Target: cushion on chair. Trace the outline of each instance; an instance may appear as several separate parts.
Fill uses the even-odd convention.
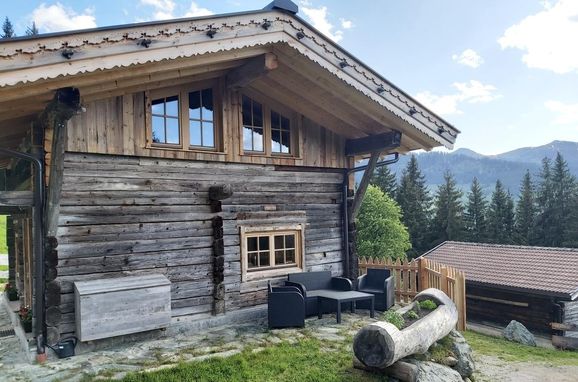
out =
[[[373,288],[378,289],[383,292],[385,280],[390,276],[390,271],[387,269],[375,269],[369,268],[367,270],[367,274],[365,282],[365,289],[369,288]]]

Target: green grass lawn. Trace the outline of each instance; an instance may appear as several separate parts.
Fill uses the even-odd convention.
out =
[[[236,382],[265,381],[310,382],[321,381],[335,382],[356,381],[364,382],[377,381],[387,381],[387,377],[374,375],[352,368],[352,351],[346,343],[323,342],[315,339],[306,339],[293,344],[286,342],[259,350],[248,348],[239,354],[224,358],[213,358],[196,362],[182,363],[175,367],[152,372],[140,373],[131,373],[122,380],[128,382],[144,381],[148,382],[167,381]]]
[[[0,254],[4,254],[8,253],[8,251],[6,243],[6,216],[4,215],[0,215]]]
[[[174,367],[151,372],[130,373],[122,381],[129,382],[201,381],[206,382],[277,381],[324,381],[332,382],[345,381],[387,381],[387,377],[371,374],[352,368],[352,350],[347,343],[333,342],[323,343],[316,339],[306,339],[293,344],[286,342],[257,350],[249,347],[239,354],[224,358],[213,358],[201,361],[182,363]],[[578,366],[578,352],[561,351],[525,346],[501,339],[466,331],[465,336],[476,354],[496,356],[507,362],[537,362],[556,366],[561,365]]]
[[[507,362],[521,362],[542,363],[557,366],[578,366],[578,352],[564,351],[526,346],[499,338],[492,337],[469,331],[464,334],[464,336],[476,354],[495,356]]]

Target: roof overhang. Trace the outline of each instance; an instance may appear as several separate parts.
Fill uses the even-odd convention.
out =
[[[250,85],[258,91],[282,85],[284,95],[302,100],[305,115],[335,117],[344,122],[341,134],[351,138],[368,136],[393,130],[402,131],[405,151],[443,146],[451,148],[459,131],[399,89],[295,15],[281,10],[262,10],[249,12],[208,17],[136,24],[0,41],[0,131],[14,125],[28,122],[51,100],[55,89],[71,86],[80,88],[83,99],[113,91],[110,87],[130,89],[147,81],[158,85],[170,80],[170,75],[163,77],[163,73],[177,73],[182,78],[204,75],[209,77],[243,64],[248,59],[269,52],[276,54],[281,64],[278,70]],[[311,100],[308,95],[319,109],[320,113],[314,113],[306,103]],[[313,92],[297,91],[304,86],[314,87]]]

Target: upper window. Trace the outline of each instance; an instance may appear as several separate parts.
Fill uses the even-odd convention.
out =
[[[295,138],[292,133],[292,122],[290,118],[276,110],[243,94],[242,101],[243,141],[243,150],[248,153],[259,153],[277,155],[295,155],[292,142]]]
[[[264,152],[264,135],[263,112],[262,104],[259,103],[246,96],[242,96],[242,103],[243,127],[243,146],[245,151]]]
[[[152,117],[152,137],[153,143],[170,144],[180,145],[179,110],[179,96],[172,96],[170,97],[156,99],[152,101],[152,109],[151,113]]]
[[[169,146],[186,150],[193,149],[217,150],[217,138],[215,100],[213,89],[208,87],[199,90],[177,89],[173,91],[153,92],[151,96],[150,109],[151,120],[150,137],[151,145]]]
[[[190,135],[190,146],[208,147],[215,148],[214,116],[213,107],[213,90],[209,88],[198,91],[189,92],[188,97],[188,104]]]

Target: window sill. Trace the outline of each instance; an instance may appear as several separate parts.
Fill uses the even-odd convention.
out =
[[[303,158],[300,156],[296,156],[289,154],[270,154],[258,152],[246,152],[246,151],[240,154],[241,156],[254,157],[274,158],[275,159],[289,159],[300,160]]]
[[[286,276],[287,274],[294,273],[298,273],[303,272],[302,268],[295,266],[293,267],[282,267],[275,269],[270,269],[259,271],[248,271],[245,276],[245,278],[241,281],[245,282],[263,280],[273,278]]]
[[[217,151],[213,149],[202,149],[198,148],[190,149],[184,149],[180,147],[175,147],[160,145],[151,145],[146,147],[148,148],[146,149],[157,150],[176,151],[183,152],[198,153],[207,154],[225,155],[227,154],[223,151]]]

